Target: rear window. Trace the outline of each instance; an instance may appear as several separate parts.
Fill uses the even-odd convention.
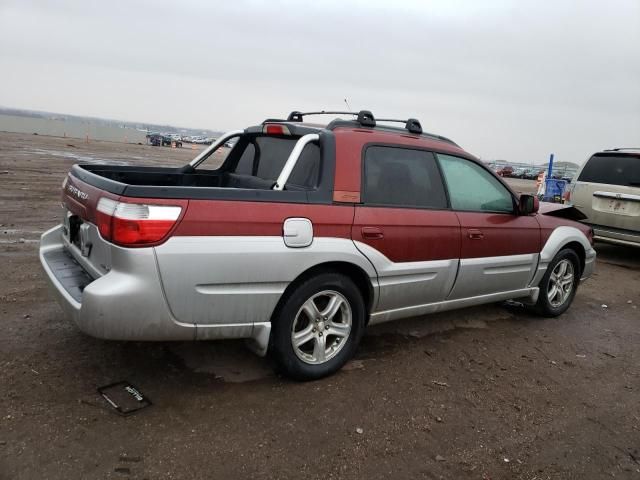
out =
[[[245,148],[238,162],[235,173],[257,176],[262,179],[276,181],[296,143],[299,138],[285,138],[269,136],[260,136],[254,138]],[[316,187],[318,182],[320,165],[320,149],[317,144],[311,143],[304,148],[286,184],[311,188]]]
[[[625,186],[640,186],[640,158],[628,155],[612,155],[596,155],[590,158],[587,162],[579,176],[578,181]]]

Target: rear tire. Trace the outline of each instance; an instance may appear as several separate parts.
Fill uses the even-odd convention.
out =
[[[338,370],[354,355],[364,331],[365,319],[365,306],[362,294],[350,278],[340,273],[320,273],[304,281],[288,294],[273,318],[269,349],[270,355],[275,362],[277,371],[296,380],[315,380],[332,374]]]
[[[538,299],[534,308],[537,313],[543,316],[550,317],[555,317],[560,315],[566,311],[570,306],[575,296],[578,286],[581,274],[579,257],[573,249],[562,249],[551,261],[539,285],[540,290]]]

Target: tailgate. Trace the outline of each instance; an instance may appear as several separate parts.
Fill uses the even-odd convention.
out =
[[[104,191],[81,180],[69,174],[63,183],[62,199],[63,215],[62,213],[63,235],[67,249],[92,277],[96,278],[111,270],[111,244],[102,239],[96,226],[96,209],[99,198],[106,197],[118,200],[118,196]]]
[[[605,226],[623,230],[640,231],[640,189],[632,187],[581,182],[576,185],[572,196],[574,205],[587,215],[587,223]]]

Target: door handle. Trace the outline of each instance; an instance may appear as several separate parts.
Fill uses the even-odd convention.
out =
[[[361,232],[363,238],[366,239],[381,239],[384,237],[383,233],[381,229],[377,227],[362,227]]]
[[[484,237],[484,235],[481,230],[477,229],[469,229],[468,232],[468,238],[471,239],[483,239]]]

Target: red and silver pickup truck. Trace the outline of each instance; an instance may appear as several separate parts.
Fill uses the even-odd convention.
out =
[[[225,134],[183,168],[96,165],[74,165],[63,183],[63,223],[42,235],[40,260],[63,308],[83,332],[104,339],[149,341],[245,338],[259,355],[270,354],[279,370],[296,379],[316,379],[336,371],[354,354],[366,325],[514,298],[547,316],[558,316],[570,306],[580,281],[592,273],[595,261],[591,228],[557,215],[538,212],[537,198],[517,194],[481,162],[447,138],[423,132],[417,119],[403,120],[401,128],[380,125],[396,120],[376,120],[370,111],[317,113],[349,114],[324,126],[302,122],[305,114],[293,111],[286,120],[270,119],[257,126]],[[218,169],[206,169],[206,160],[231,138],[237,141]]]

